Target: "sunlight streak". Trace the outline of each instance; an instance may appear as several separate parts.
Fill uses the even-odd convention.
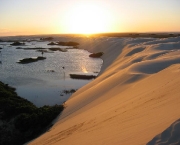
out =
[[[83,66],[81,67],[83,72],[86,73],[88,73],[87,69]]]

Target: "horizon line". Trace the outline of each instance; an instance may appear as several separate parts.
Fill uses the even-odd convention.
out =
[[[167,34],[171,33],[176,34],[180,33],[180,31],[162,31],[160,32],[152,31],[150,32],[106,32],[92,33],[88,34],[80,33],[55,33],[39,34],[30,34],[14,35],[0,35],[0,37],[16,37],[20,36],[18,37],[25,36],[41,36],[45,35],[43,36],[52,35],[82,35],[87,36],[96,35],[111,34],[153,34],[151,33],[160,34]]]

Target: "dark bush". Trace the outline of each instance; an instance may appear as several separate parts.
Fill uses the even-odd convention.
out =
[[[0,144],[6,145],[13,144],[20,145],[36,137],[45,131],[51,123],[54,118],[64,109],[64,105],[45,106],[38,108],[35,106],[30,102],[29,101],[18,96],[17,95],[14,88],[8,86],[0,82],[0,119],[2,120],[2,124],[0,124]]]

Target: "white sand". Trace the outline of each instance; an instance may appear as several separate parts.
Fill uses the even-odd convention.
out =
[[[180,141],[180,135],[177,129],[179,128],[180,108],[180,37],[178,38],[157,39],[151,38],[138,38],[134,39],[130,38],[105,38],[83,39],[75,40],[81,43],[81,48],[93,52],[103,51],[104,53],[103,57],[104,63],[99,77],[76,92],[66,103],[67,106],[53,127],[49,131],[30,143],[32,145],[48,144],[63,145],[143,145],[149,143],[149,145],[161,143],[167,143],[167,144]],[[159,134],[167,129],[164,134]]]

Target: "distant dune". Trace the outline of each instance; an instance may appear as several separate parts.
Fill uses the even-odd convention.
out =
[[[85,49],[93,53],[102,52],[104,53],[102,57],[104,61],[100,74],[95,80],[80,89],[75,93],[71,97],[65,104],[67,106],[61,115],[57,119],[55,124],[48,132],[28,144],[35,145],[35,144],[58,145],[60,144],[65,145],[142,145],[146,144],[151,145],[180,144],[179,120],[180,116],[180,57],[180,37],[159,38],[151,37],[128,38],[106,37],[79,38],[72,38],[68,41],[74,41],[80,44],[79,49]]]

